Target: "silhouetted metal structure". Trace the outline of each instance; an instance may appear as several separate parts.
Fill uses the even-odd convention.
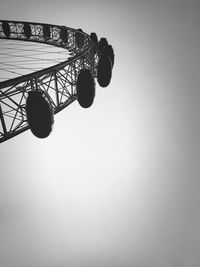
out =
[[[25,131],[30,128],[34,134],[42,138],[48,136],[50,131],[42,136],[35,134],[38,130],[30,127],[37,121],[37,116],[34,121],[30,121],[33,117],[38,115],[33,103],[31,97],[34,99],[39,98],[43,103],[42,97],[50,107],[45,109],[45,112],[49,110],[46,114],[48,122],[48,126],[51,130],[51,126],[49,122],[54,120],[49,116],[57,113],[78,99],[79,104],[83,107],[87,108],[92,104],[95,93],[94,77],[105,87],[109,84],[111,77],[114,58],[113,49],[107,49],[103,56],[103,48],[107,45],[104,39],[103,46],[101,41],[100,45],[101,51],[99,50],[97,37],[94,32],[89,36],[80,29],[76,30],[68,27],[38,23],[14,21],[10,21],[0,20],[0,39],[6,39],[42,43],[62,48],[71,52],[70,57],[59,63],[49,67],[10,79],[0,82],[0,142],[5,141]],[[106,63],[106,68],[108,72],[105,76],[103,73],[104,66],[104,60]],[[98,66],[99,60],[101,63],[99,73],[100,77],[98,77]],[[87,91],[87,80],[88,79],[90,88]],[[83,95],[82,88],[86,91],[86,96]],[[32,93],[33,91],[38,92],[38,96]],[[78,95],[77,92],[77,80],[78,82]],[[109,59],[104,59],[107,55]],[[110,50],[111,55],[108,54]]]

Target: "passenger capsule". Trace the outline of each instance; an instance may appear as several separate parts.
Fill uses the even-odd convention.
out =
[[[4,35],[8,38],[10,38],[11,31],[10,30],[10,26],[8,22],[4,21],[2,24],[2,27]]]
[[[90,70],[86,69],[82,69],[79,74],[78,76],[76,90],[77,88],[77,99],[81,107],[85,108],[89,108],[92,104],[95,96],[95,84],[94,79],[91,74]]]
[[[90,37],[96,46],[98,46],[98,38],[95,32],[92,32],[90,35]]]
[[[114,66],[114,56],[115,58],[113,47],[111,45],[107,45],[103,51],[103,54],[106,55],[111,59],[112,67]]]
[[[108,56],[104,55],[100,57],[97,68],[97,80],[100,86],[103,87],[107,87],[109,84],[111,80],[112,74],[112,65],[111,60]]]
[[[52,130],[52,126],[54,121],[53,114],[53,110],[49,100],[47,100],[47,98],[46,93],[38,90],[36,91],[30,91],[27,98],[26,103],[26,112],[28,124],[32,133],[37,137],[40,138],[45,138],[49,135]]]
[[[101,38],[98,44],[98,48],[101,53],[103,53],[103,51],[108,44],[108,42],[106,38]]]
[[[63,27],[62,27],[60,31],[60,37],[63,43],[68,43],[68,38],[69,36],[67,28]]]
[[[43,36],[45,40],[46,41],[50,39],[50,34],[51,34],[50,30],[50,26],[48,25],[44,25],[43,28]]]
[[[77,47],[81,49],[84,45],[84,35],[82,29],[77,29],[76,33],[75,34],[75,40]]]
[[[29,39],[31,36],[31,28],[29,23],[24,23],[24,34],[27,39]]]

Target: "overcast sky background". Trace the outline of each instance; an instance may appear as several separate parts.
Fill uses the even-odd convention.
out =
[[[99,37],[106,37],[115,50],[116,58],[112,82],[108,88],[99,88],[98,83],[94,105],[88,110],[81,109],[77,101],[55,116],[54,130],[46,140],[37,139],[28,131],[0,145],[0,267],[200,267],[200,220],[199,143],[200,129],[199,125],[200,111],[199,103],[200,97],[200,2],[196,0],[178,0],[86,1],[0,0],[0,18],[5,19],[44,22],[77,28],[81,28],[88,33],[95,31]]]

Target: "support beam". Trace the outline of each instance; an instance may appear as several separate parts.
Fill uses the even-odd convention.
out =
[[[8,134],[7,133],[6,125],[5,122],[4,117],[2,112],[1,103],[0,104],[0,117],[2,125],[3,131],[4,131],[4,135]]]

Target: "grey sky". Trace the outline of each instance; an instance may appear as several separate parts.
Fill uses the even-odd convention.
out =
[[[0,145],[0,267],[7,267],[123,267],[200,267],[200,225],[199,196],[200,191],[199,172],[199,126],[200,110],[199,106],[200,62],[200,1],[171,0],[167,1],[51,1],[0,1],[0,11],[1,19],[14,19],[52,23],[83,29],[88,33],[95,31],[99,37],[106,37],[115,49],[116,61],[111,85],[105,89],[98,86],[94,105],[91,109],[83,110],[75,102],[55,117],[54,130],[47,140],[38,140],[28,131]]]

